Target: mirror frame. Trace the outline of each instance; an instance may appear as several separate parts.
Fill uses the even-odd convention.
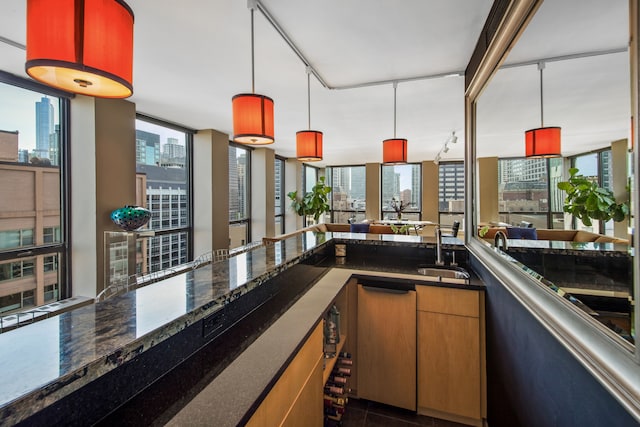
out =
[[[477,239],[477,206],[474,202],[478,194],[476,155],[476,116],[478,99],[521,36],[544,0],[495,0],[479,42],[467,68],[465,90],[465,185],[467,189],[465,205],[465,228],[471,232],[465,234],[465,243],[471,255],[487,268],[542,325],[636,418],[640,420],[640,342],[635,345],[626,342],[607,328],[595,321],[547,288],[542,286],[528,274],[504,259],[505,255]],[[632,142],[638,134],[639,88],[638,61],[640,57],[639,46],[637,42],[639,17],[638,0],[629,0],[630,57],[631,123]],[[633,285],[635,300],[640,296],[640,287],[638,277],[640,270],[640,261],[635,255],[633,259],[634,280]],[[633,188],[639,189],[639,173],[638,148],[634,146],[633,156]],[[632,199],[633,218],[631,224],[634,230],[638,230],[640,209],[639,197]],[[636,335],[640,328],[640,305],[636,304],[634,309]],[[634,255],[638,254],[639,243],[637,237],[633,241]],[[491,40],[485,46],[481,45],[482,40]]]

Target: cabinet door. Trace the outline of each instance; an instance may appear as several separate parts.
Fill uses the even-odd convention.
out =
[[[301,391],[281,427],[297,427],[301,426],[310,427],[322,427],[323,423],[323,386],[322,382],[323,366],[323,359],[321,356],[318,361],[307,382]]]
[[[358,397],[411,410],[416,410],[416,293],[412,291],[398,293],[384,289],[367,287],[358,284],[357,331],[357,359],[356,364],[358,368],[357,389]]]
[[[418,408],[425,408],[475,419],[481,419],[481,368],[480,345],[480,327],[478,318],[419,311],[418,316]]]

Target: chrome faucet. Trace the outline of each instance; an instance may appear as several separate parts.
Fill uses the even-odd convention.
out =
[[[444,261],[442,257],[442,232],[439,226],[435,226],[434,230],[436,241],[436,259],[435,264],[440,266],[444,265]]]
[[[494,246],[499,249],[504,251],[508,250],[507,237],[505,233],[501,231],[497,231],[495,234],[494,239]]]

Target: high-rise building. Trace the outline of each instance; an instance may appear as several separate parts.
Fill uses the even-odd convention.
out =
[[[395,166],[382,166],[382,206],[387,209],[391,209],[390,203],[392,198],[399,199],[400,195],[400,174],[395,172]]]
[[[411,187],[410,202],[413,209],[419,210],[421,201],[421,167],[417,165],[411,165],[411,172],[412,176],[411,183]]]
[[[180,143],[177,138],[168,137],[166,142],[162,147],[162,166],[169,167],[185,167],[186,163],[186,150],[185,145]]]
[[[464,163],[460,162],[453,163],[441,162],[439,165],[439,212],[464,212],[464,205]]]
[[[162,230],[185,227],[188,223],[188,211],[187,206],[188,202],[187,185],[185,179],[185,169],[167,168],[151,165],[138,164],[136,169],[137,173],[146,175],[146,204],[152,215],[149,225],[152,230]],[[188,253],[187,238],[186,233],[171,233],[149,238],[146,250],[146,261],[149,271],[156,271],[165,269],[187,262]]]
[[[350,167],[351,173],[350,192],[352,199],[360,201],[364,201],[366,197],[366,174],[365,167]]]
[[[160,165],[160,135],[136,129],[136,163],[146,165]]]
[[[35,106],[36,120],[36,146],[34,153],[36,157],[50,159],[51,136],[54,132],[54,108],[48,97],[42,97],[40,101],[36,102]]]

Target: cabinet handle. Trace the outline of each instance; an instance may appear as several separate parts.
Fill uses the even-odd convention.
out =
[[[363,285],[361,285],[364,290],[377,292],[381,292],[395,294],[404,294],[410,292],[409,290],[395,289],[391,288],[375,287]]]

